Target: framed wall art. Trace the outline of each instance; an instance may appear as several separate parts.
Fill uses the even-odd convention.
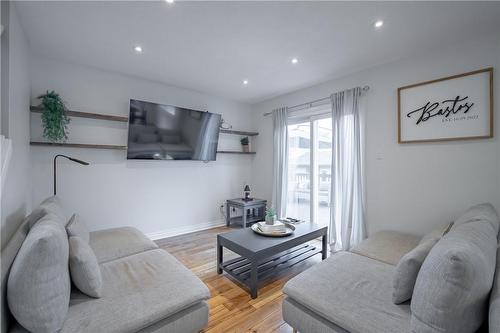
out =
[[[484,69],[434,80],[410,85],[398,88],[398,142],[402,143],[443,141],[473,139],[489,138],[493,137],[493,68]]]

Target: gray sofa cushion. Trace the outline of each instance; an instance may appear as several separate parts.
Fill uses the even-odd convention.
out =
[[[479,219],[469,223],[456,224],[432,249],[421,268],[417,280],[412,297],[411,308],[412,312],[411,323],[412,330],[418,332],[475,332],[486,318],[487,301],[492,285],[495,267],[497,242],[496,233],[492,225],[489,221]]]
[[[420,238],[415,236],[392,231],[380,231],[369,237],[353,248],[350,251],[367,257],[393,265],[396,265],[403,256],[414,248],[419,242]]]
[[[23,225],[25,222],[28,226],[28,228],[30,228],[34,226],[40,219],[48,213],[44,208],[40,207],[36,207],[28,216],[26,216],[23,222]]]
[[[72,281],[78,289],[89,296],[98,298],[101,297],[103,283],[99,266],[94,253],[86,241],[79,237],[69,237],[69,264]]]
[[[60,225],[66,226],[69,220],[69,216],[67,215],[62,206],[60,199],[56,196],[53,196],[46,199],[41,203],[37,209],[42,209],[46,211],[47,213],[51,213],[55,215],[58,219],[57,220],[62,224]]]
[[[496,271],[494,278],[494,282],[490,297],[489,312],[489,332],[500,332],[500,244],[497,249]]]
[[[395,304],[399,304],[408,300],[412,297],[413,291],[417,278],[418,274],[423,263],[428,254],[434,245],[437,243],[438,239],[434,238],[421,243],[402,258],[396,267],[393,279],[393,288],[392,299]]]
[[[56,216],[49,213],[40,219],[31,229],[21,247],[12,266],[7,285],[7,297],[10,310],[18,322],[27,329],[34,332],[54,332],[61,328],[67,313],[70,295],[70,280],[68,266],[68,242],[66,232]]]
[[[330,333],[349,333],[349,332],[335,324],[320,316],[311,310],[301,305],[289,297],[288,297],[283,300],[282,307],[282,313],[284,321],[299,332]]]
[[[487,221],[491,224],[494,229],[495,233],[498,234],[500,224],[499,217],[496,211],[492,205],[488,203],[482,203],[484,204],[479,204],[471,207],[466,211],[455,221],[455,225],[459,225],[464,223],[476,221],[481,220]]]
[[[80,220],[79,215],[75,214],[73,214],[68,223],[66,226],[66,230],[68,234],[68,237],[78,237],[82,239],[86,242],[88,243],[90,238],[90,235],[88,230],[85,224]]]
[[[98,231],[90,232],[90,236],[89,243],[97,258],[99,263],[102,263],[125,257],[131,255],[158,248],[156,244],[145,236],[143,233],[136,229],[131,227],[122,227],[120,228],[115,228]]]
[[[409,332],[410,307],[408,303],[398,305],[392,304],[392,279],[394,272],[394,266],[356,254],[348,252],[339,252],[322,262],[301,273],[292,279],[284,286],[283,291],[294,301],[318,314],[319,316],[352,333],[359,332]]]
[[[161,249],[156,249],[105,263],[100,265],[103,282],[102,298],[92,299],[76,291],[72,295],[68,314],[61,333],[90,332],[135,332],[177,313],[209,298],[210,294],[206,286],[192,273],[167,252]]]
[[[425,235],[422,238],[419,243],[420,244],[424,243],[430,240],[438,240],[451,230],[451,229],[455,222],[451,222],[446,224],[435,229],[429,233]]]
[[[204,301],[203,301],[164,319],[139,331],[139,333],[175,333],[198,332],[202,331],[208,324],[209,308],[208,304]]]
[[[1,303],[0,307],[1,311],[1,317],[0,321],[1,325],[1,332],[6,332],[9,325],[12,319],[12,317],[8,309],[6,287],[9,274],[12,265],[18,252],[22,245],[30,229],[30,225],[34,224],[47,213],[41,211],[34,211],[24,219],[24,220],[15,232],[10,239],[2,241],[1,257],[0,261],[1,265],[0,273],[1,271]]]
[[[207,303],[203,301],[196,304],[171,316],[165,318],[137,332],[140,333],[176,333],[199,332],[208,325],[208,317],[209,311]],[[18,324],[17,324],[8,332],[13,333],[30,333]],[[88,333],[94,333],[93,331]]]

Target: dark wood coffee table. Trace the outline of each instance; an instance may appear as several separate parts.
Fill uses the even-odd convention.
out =
[[[327,229],[328,228],[305,222],[295,225],[296,229],[292,235],[284,237],[268,237],[257,234],[248,228],[217,235],[217,271],[219,275],[224,271],[243,284],[249,287],[252,298],[256,298],[258,286],[262,281],[274,275],[284,269],[289,268],[321,252],[323,261],[327,256]],[[223,262],[223,247],[228,249],[240,255],[241,257]],[[322,237],[322,249],[318,249],[314,246],[303,243]]]

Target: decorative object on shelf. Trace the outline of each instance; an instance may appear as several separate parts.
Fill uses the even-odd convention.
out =
[[[266,208],[266,216],[265,218],[266,224],[270,225],[274,225],[276,217],[276,212],[274,208],[270,207],[268,208]]]
[[[295,229],[295,226],[277,221],[274,225],[269,225],[265,222],[259,222],[252,225],[251,228],[253,231],[261,235],[271,237],[282,237],[292,235]]]
[[[46,94],[37,97],[42,100],[40,107],[43,107],[42,117],[42,124],[44,129],[43,134],[44,137],[53,142],[66,141],[68,137],[67,134],[67,125],[69,124],[70,120],[66,113],[66,107],[64,102],[61,98],[59,94],[54,91],[47,91]]]
[[[398,143],[446,141],[455,140],[493,138],[493,68],[484,69],[434,80],[410,85],[398,88]]]
[[[243,152],[248,152],[250,151],[249,146],[249,139],[248,137],[244,137],[240,139],[240,142],[242,146],[243,150]]]
[[[245,185],[244,190],[244,196],[243,200],[246,201],[251,201],[254,199],[250,198],[250,190],[251,192],[249,185]]]
[[[78,163],[82,165],[89,165],[89,163],[75,158],[60,154],[58,154],[54,157],[53,162],[53,194],[55,195],[57,194],[56,177],[56,161],[58,157],[63,157],[74,162]]]
[[[220,125],[220,129],[224,130],[228,130],[232,129],[232,125],[227,122],[226,122],[224,118],[222,118],[221,121]]]

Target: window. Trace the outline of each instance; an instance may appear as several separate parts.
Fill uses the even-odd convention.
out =
[[[288,184],[286,216],[314,222],[323,225],[328,225],[330,218],[330,204],[332,146],[332,125],[328,109],[323,116],[302,117],[298,120],[291,120],[288,129],[289,140],[288,175]]]

